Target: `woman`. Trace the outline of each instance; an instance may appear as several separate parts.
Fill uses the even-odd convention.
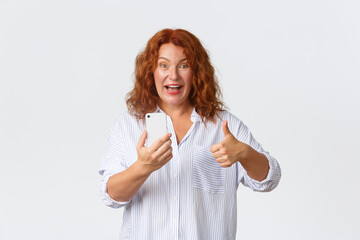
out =
[[[137,57],[135,67],[135,84],[133,89],[127,96],[128,112],[122,114],[111,130],[106,153],[102,160],[100,172],[102,176],[101,193],[105,204],[114,208],[125,207],[120,239],[235,239],[237,210],[236,191],[240,182],[256,191],[270,191],[278,185],[280,178],[280,168],[276,160],[257,143],[245,125],[237,118],[225,110],[220,98],[221,94],[207,53],[196,36],[187,31],[180,29],[175,30],[165,29],[155,34],[148,42],[146,48]],[[167,116],[167,128],[169,132],[147,148],[145,142],[147,135],[144,120],[145,114],[151,112],[164,112]]]

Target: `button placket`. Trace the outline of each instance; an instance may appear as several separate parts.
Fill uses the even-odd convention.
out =
[[[179,177],[178,179],[179,173],[179,154],[178,147],[176,139],[176,137],[171,119],[168,115],[167,118],[168,131],[172,133],[172,134],[171,138],[172,142],[173,159],[170,160],[171,171],[170,172],[171,176],[173,176],[170,181],[171,181],[170,188],[170,196],[172,196],[172,201],[170,201],[170,219],[172,219],[171,235],[171,239],[178,239],[179,220],[179,186]]]

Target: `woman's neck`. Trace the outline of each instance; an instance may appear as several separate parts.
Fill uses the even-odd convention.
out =
[[[183,106],[171,105],[166,105],[159,103],[159,107],[168,115],[173,119],[176,118],[181,118],[185,116],[189,116],[190,117],[194,107],[192,105],[188,104],[184,104]]]

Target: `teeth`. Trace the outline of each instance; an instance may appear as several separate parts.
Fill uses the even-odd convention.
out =
[[[179,88],[181,86],[166,86],[169,88]]]

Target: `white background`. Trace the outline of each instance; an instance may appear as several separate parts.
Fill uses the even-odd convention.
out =
[[[0,0],[0,239],[117,239],[122,221],[122,210],[106,208],[100,200],[98,189],[99,176],[97,172],[110,128],[120,113],[126,110],[124,97],[131,88],[135,57],[153,34],[165,27],[187,29],[199,37],[209,52],[223,90],[225,102],[231,111],[249,127],[255,137],[280,163],[283,175],[279,187],[270,193],[257,193],[243,187],[238,189],[238,224],[237,239],[360,239],[359,143],[360,101],[358,93],[360,85],[360,2],[355,0],[313,0],[291,1],[284,0],[232,1],[123,1],[107,0],[103,1],[67,0],[58,1],[38,0]]]

